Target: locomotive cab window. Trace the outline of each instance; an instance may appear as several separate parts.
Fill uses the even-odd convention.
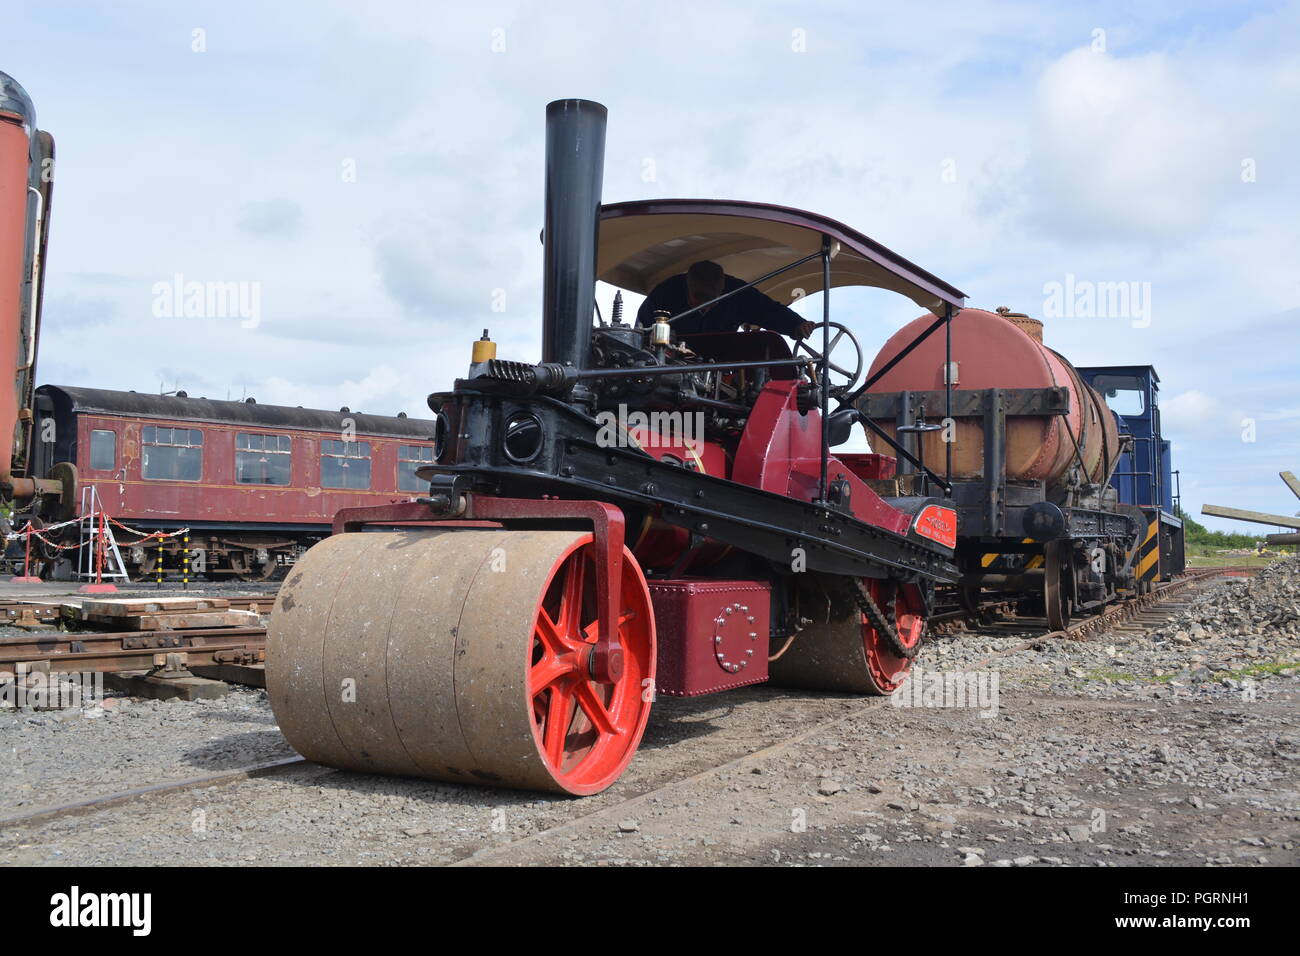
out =
[[[291,480],[291,436],[255,433],[236,433],[236,482],[240,484],[257,484],[287,486]]]
[[[1146,384],[1142,377],[1134,375],[1097,375],[1093,381],[1093,387],[1104,396],[1107,406],[1117,414],[1127,416],[1139,416],[1144,414],[1146,409]]]
[[[145,426],[142,430],[142,477],[149,480],[201,481],[202,477],[203,449],[203,434],[201,430],[195,429],[154,426]]]
[[[397,486],[399,491],[414,492],[428,491],[428,483],[416,476],[416,469],[432,464],[434,459],[432,446],[412,445],[398,445],[398,479]]]
[[[89,467],[93,470],[112,471],[116,466],[116,432],[109,430],[92,430],[90,444],[90,456]]]
[[[337,440],[322,440],[321,445],[321,487],[334,489],[365,490],[370,489],[371,473],[370,442],[348,442]]]

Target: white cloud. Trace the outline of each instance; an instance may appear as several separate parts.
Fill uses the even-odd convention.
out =
[[[1237,410],[1228,408],[1222,400],[1197,389],[1190,389],[1174,396],[1162,399],[1160,405],[1163,429],[1166,434],[1182,436],[1184,440],[1189,436],[1240,441],[1244,414]]]

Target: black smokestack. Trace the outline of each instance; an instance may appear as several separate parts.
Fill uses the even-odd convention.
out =
[[[546,138],[546,181],[544,234],[544,296],[542,361],[584,367],[589,353],[595,292],[596,261],[607,110],[603,105],[590,101],[572,99],[555,101],[547,105]]]

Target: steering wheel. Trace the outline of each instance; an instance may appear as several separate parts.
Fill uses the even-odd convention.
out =
[[[863,368],[863,352],[860,344],[852,332],[843,324],[834,321],[827,323],[817,323],[809,338],[796,340],[794,352],[797,358],[801,352],[806,353],[816,364],[813,369],[812,378],[816,381],[816,371],[822,358],[822,353],[808,344],[813,341],[821,342],[820,330],[827,325],[831,333],[828,348],[828,375],[831,396],[846,394],[860,378]],[[853,347],[856,356],[851,371],[835,361],[833,357],[837,346],[845,336]],[[846,381],[836,382],[834,375],[841,375]],[[847,350],[841,350],[841,356],[846,355]]]

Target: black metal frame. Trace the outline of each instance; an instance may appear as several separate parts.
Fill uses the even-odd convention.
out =
[[[430,395],[430,404],[449,416],[455,441],[446,454],[450,461],[419,470],[418,474],[432,481],[434,493],[453,482],[456,492],[477,491],[497,496],[526,497],[548,494],[566,498],[596,498],[642,512],[656,512],[662,520],[788,567],[795,547],[805,550],[806,570],[863,577],[891,577],[907,581],[956,581],[957,571],[948,559],[949,549],[919,536],[903,536],[867,523],[824,502],[806,502],[658,460],[637,448],[604,447],[597,440],[600,423],[567,403],[542,396],[508,397],[475,388],[475,380],[458,382],[455,392]],[[503,446],[505,421],[522,410],[532,413],[541,424],[539,453],[523,465],[506,457]],[[935,499],[889,499],[889,503],[910,513]]]

